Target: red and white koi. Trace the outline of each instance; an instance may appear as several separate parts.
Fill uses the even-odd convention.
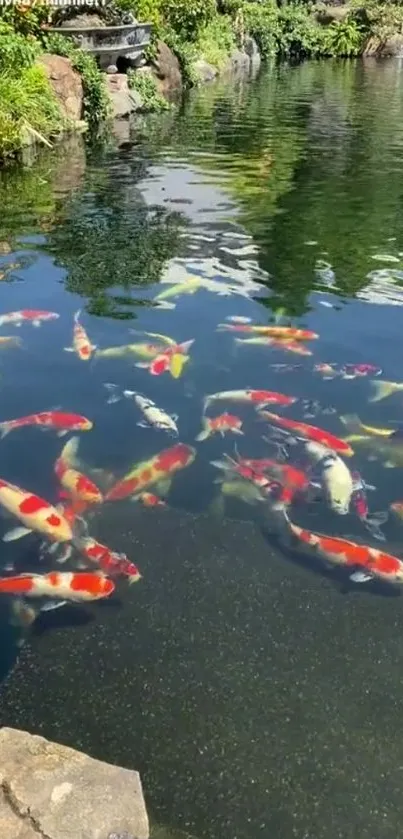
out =
[[[143,492],[136,498],[143,506],[148,508],[157,507],[167,507],[166,503],[160,497],[153,493],[149,492]]]
[[[369,546],[363,545],[344,539],[313,532],[300,527],[291,522],[287,515],[284,516],[291,531],[298,541],[312,549],[317,556],[327,563],[349,569],[354,569],[350,575],[350,579],[354,582],[361,583],[376,579],[392,584],[403,585],[403,561],[396,557]]]
[[[338,377],[344,380],[353,380],[357,378],[362,378],[370,375],[377,376],[382,373],[382,368],[369,364],[352,364],[352,363],[341,365],[333,363],[318,363],[313,368],[314,372],[319,373],[324,380],[331,380]]]
[[[281,326],[274,325],[270,326],[246,324],[233,324],[219,323],[217,329],[221,331],[241,332],[264,336],[278,340],[293,341],[301,341],[318,339],[319,335],[313,331],[291,327]]]
[[[34,531],[44,534],[51,540],[57,542],[69,541],[72,537],[72,531],[69,524],[55,507],[45,500],[30,492],[22,489],[0,478],[0,504],[20,520],[23,526],[6,533],[3,537],[3,541],[14,541]]]
[[[243,390],[223,391],[208,395],[204,398],[204,413],[211,404],[217,401],[225,401],[252,404],[257,408],[268,405],[277,405],[285,407],[293,404],[297,401],[297,397],[290,396],[277,392],[266,390],[243,389]]]
[[[72,347],[65,347],[65,352],[75,352],[79,359],[86,361],[90,360],[97,347],[91,343],[86,331],[79,320],[81,310],[78,310],[74,316],[73,341]]]
[[[82,473],[76,468],[79,437],[72,437],[65,445],[59,457],[56,461],[54,468],[55,473],[65,491],[65,496],[61,492],[60,497],[69,497],[73,503],[78,502],[85,502],[86,505],[102,503],[103,499],[102,493],[95,483]]]
[[[32,426],[38,426],[42,430],[56,430],[57,436],[61,437],[73,431],[88,431],[92,429],[93,425],[92,421],[82,415],[54,410],[32,414],[27,416],[11,420],[0,422],[0,437],[2,438],[12,431],[20,428]]]
[[[243,435],[242,426],[242,420],[236,416],[228,413],[224,413],[219,416],[212,418],[204,416],[202,420],[204,426],[202,431],[194,438],[198,441],[203,441],[207,439],[213,434],[218,433],[223,437],[228,431],[239,435]]]
[[[262,418],[270,423],[274,423],[289,433],[290,438],[306,440],[307,439],[319,443],[325,447],[345,456],[352,456],[354,452],[349,443],[322,429],[299,421],[292,420],[264,410],[260,410],[259,413]]]
[[[137,464],[120,480],[109,489],[105,496],[104,501],[112,501],[132,497],[135,501],[146,490],[153,486],[162,485],[169,488],[171,477],[176,472],[189,466],[194,460],[196,456],[196,449],[182,443],[178,443],[170,448],[164,450],[147,460]]]
[[[31,323],[35,327],[39,327],[44,322],[57,319],[61,316],[58,313],[41,310],[22,310],[18,311],[12,312],[0,315],[0,326],[7,324],[12,324],[15,326],[19,327],[24,323]]]
[[[137,368],[147,369],[151,375],[158,376],[168,371],[174,379],[179,378],[183,371],[185,364],[189,361],[190,357],[188,351],[194,342],[194,339],[170,346],[162,351],[154,358],[148,362],[140,362],[136,363]]]
[[[110,596],[116,587],[113,581],[103,574],[86,572],[61,572],[53,571],[46,574],[26,574],[5,578],[0,578],[0,593],[18,596],[25,598],[39,598],[48,597],[54,600],[77,602],[88,602],[98,600]]]
[[[84,558],[98,565],[101,570],[110,576],[123,576],[128,577],[130,583],[135,583],[141,579],[141,575],[136,565],[129,560],[126,554],[114,552],[109,548],[89,536],[83,538],[74,540],[74,544]]]
[[[367,490],[375,490],[375,487],[366,483],[359,472],[352,472],[353,484],[352,507],[358,518],[373,537],[381,541],[387,541],[381,529],[381,525],[385,524],[389,517],[388,511],[381,511],[370,514],[367,496]]]

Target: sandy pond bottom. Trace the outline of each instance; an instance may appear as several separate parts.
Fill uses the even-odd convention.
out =
[[[269,544],[256,524],[164,510],[145,511],[123,505],[102,519],[98,539],[119,532],[119,546],[137,561],[144,575],[140,584],[119,589],[120,602],[107,602],[83,613],[76,609],[53,612],[54,625],[34,634],[24,645],[18,662],[4,684],[0,697],[0,724],[23,728],[86,751],[98,758],[140,770],[152,817],[202,838],[231,839],[310,837],[317,839],[396,839],[401,826],[403,769],[401,755],[402,688],[402,598],[380,596],[361,589],[343,596],[337,582],[293,561]]]

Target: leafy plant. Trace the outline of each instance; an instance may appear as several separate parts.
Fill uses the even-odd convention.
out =
[[[184,38],[192,42],[196,40],[200,30],[210,22],[216,14],[217,10],[215,0],[164,0],[163,8],[163,12],[165,23]]]
[[[76,47],[70,39],[58,34],[44,35],[44,45],[47,51],[69,58],[72,63],[73,68],[79,72],[82,77],[84,97],[83,105],[84,117],[88,123],[91,130],[107,118],[109,114],[109,101],[102,74],[98,67],[94,58],[88,53]]]
[[[43,67],[35,65],[22,70],[18,77],[3,73],[0,76],[0,155],[3,159],[17,152],[21,147],[24,132],[39,132],[45,139],[60,133],[65,124],[57,101],[54,96]]]
[[[279,15],[278,22],[279,26],[278,45],[278,54],[286,56],[290,56],[307,57],[316,55],[320,53],[325,42],[325,29],[319,25],[311,12],[310,6],[302,3],[295,3],[282,7],[279,11]]]
[[[225,16],[216,16],[211,22],[207,24],[200,30],[195,47],[200,56],[208,63],[220,69],[225,65],[229,56],[234,50],[236,46],[236,41],[230,17]]]
[[[9,25],[14,33],[19,33],[25,35],[38,35],[41,29],[42,24],[48,19],[49,11],[49,7],[44,4],[40,4],[24,7],[15,5],[0,7],[0,27],[3,23]]]
[[[15,31],[11,25],[0,20],[0,73],[19,74],[22,69],[32,66],[40,51],[39,43],[31,36],[26,37]]]
[[[158,89],[154,76],[149,73],[142,73],[134,70],[128,72],[128,82],[130,87],[138,92],[142,99],[144,110],[151,111],[160,111],[169,110],[170,106],[166,99],[162,96]]]
[[[178,33],[174,32],[172,29],[164,28],[161,33],[161,39],[167,44],[177,57],[181,68],[183,82],[186,87],[191,87],[198,83],[198,75],[195,68],[195,62],[197,61],[198,55],[195,44],[183,40]]]
[[[362,28],[353,20],[346,19],[346,20],[332,23],[326,30],[325,41],[323,50],[326,54],[338,57],[349,57],[358,55],[362,49],[364,38],[364,34]]]
[[[278,9],[274,0],[268,0],[264,3],[256,2],[245,2],[242,11],[245,30],[255,39],[262,54],[265,58],[276,55],[280,35]]]

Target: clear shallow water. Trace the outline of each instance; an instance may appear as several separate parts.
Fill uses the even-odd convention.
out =
[[[136,427],[139,414],[129,401],[106,406],[105,381],[145,393],[168,411],[179,415],[180,440],[191,445],[200,429],[204,394],[240,387],[268,388],[336,407],[336,415],[319,415],[314,422],[342,436],[338,415],[357,411],[368,424],[383,426],[402,418],[402,396],[369,405],[369,380],[324,381],[312,372],[314,362],[369,363],[383,367],[383,379],[400,380],[403,229],[401,219],[403,128],[399,62],[315,63],[273,71],[250,84],[208,87],[192,96],[179,113],[146,122],[128,145],[96,151],[87,162],[78,143],[21,174],[12,172],[2,177],[1,271],[11,271],[1,283],[2,313],[28,307],[59,311],[60,319],[39,329],[21,326],[22,350],[1,350],[2,420],[58,406],[90,416],[95,430],[83,435],[79,453],[92,466],[121,476],[132,465],[170,444],[162,432]],[[115,549],[125,551],[139,565],[144,580],[129,590],[123,582],[114,601],[88,610],[59,610],[28,640],[0,698],[0,722],[24,726],[141,771],[151,811],[158,820],[200,836],[245,839],[256,837],[395,837],[400,823],[401,723],[401,599],[373,584],[345,593],[341,578],[282,547],[258,509],[231,502],[222,521],[208,513],[217,490],[210,461],[234,450],[234,438],[243,456],[267,456],[260,425],[249,408],[230,407],[244,419],[245,438],[217,437],[198,445],[196,463],[175,477],[168,510],[147,510],[128,502],[104,506],[91,519],[91,532]],[[87,366],[62,349],[71,342],[73,313],[79,308],[90,339],[101,348],[141,340],[131,329],[165,333],[180,341],[195,339],[183,378],[152,377],[128,360],[100,360]],[[24,428],[1,442],[1,475],[54,501],[58,490],[52,467],[63,443],[54,435]],[[270,324],[280,309],[293,323],[321,334],[307,359],[263,347],[235,347],[233,336],[216,332],[216,325],[231,314]],[[353,464],[376,489],[368,498],[374,511],[401,497],[401,469],[386,469],[357,451]],[[296,508],[294,519],[312,529],[371,541],[355,516],[339,517],[317,504]],[[164,311],[150,305],[156,294],[191,275],[200,276],[208,287],[175,300],[176,308]],[[37,569],[37,543],[30,538],[3,547],[3,567],[12,561],[19,571]],[[3,615],[4,674],[16,650],[6,604]],[[402,532],[393,520],[384,527],[389,551],[401,555]],[[270,363],[302,364],[296,372],[275,374]],[[283,413],[301,419],[299,403]]]

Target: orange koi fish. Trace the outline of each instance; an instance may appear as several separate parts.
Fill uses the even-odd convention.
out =
[[[246,345],[265,346],[291,352],[300,355],[311,356],[313,352],[298,341],[293,341],[285,339],[277,339],[264,336],[256,336],[258,337],[244,338],[235,338],[235,343],[242,345]]]
[[[267,473],[279,482],[280,486],[276,501],[275,508],[279,509],[292,503],[296,494],[301,494],[307,491],[311,484],[310,479],[304,471],[288,463],[282,463],[272,459],[266,458],[258,460],[243,458],[239,461],[247,467],[260,471],[264,474]]]
[[[195,448],[179,443],[138,464],[110,489],[105,496],[105,501],[119,500],[130,497],[137,499],[144,490],[159,483],[168,484],[172,474],[187,467],[194,461],[196,454]]]
[[[292,327],[278,326],[266,326],[239,324],[228,324],[222,323],[218,325],[218,330],[249,333],[260,335],[277,339],[283,339],[289,341],[300,341],[318,339],[320,335],[310,330],[300,329]]]
[[[102,503],[103,497],[101,492],[96,484],[75,468],[76,458],[79,441],[79,437],[72,437],[65,445],[59,457],[56,461],[54,468],[55,473],[65,491],[64,495],[61,493],[60,497],[69,497],[73,502],[84,502],[88,505]]]
[[[265,390],[244,389],[244,390],[223,391],[208,395],[204,400],[204,412],[213,402],[221,400],[244,403],[251,403],[257,408],[266,405],[274,404],[286,407],[296,402],[297,398],[273,391]]]
[[[166,372],[170,372],[171,376],[176,379],[182,374],[184,366],[189,360],[188,350],[194,342],[194,339],[170,346],[161,352],[149,362],[139,362],[135,365],[140,368],[147,369],[151,375],[158,376]]]
[[[70,526],[58,510],[45,500],[34,494],[24,490],[0,478],[0,504],[22,522],[23,526],[12,530],[3,536],[3,541],[14,541],[33,531],[39,532],[56,542],[62,542],[72,540],[72,531]]]
[[[292,420],[264,410],[260,410],[259,413],[261,417],[271,423],[275,423],[295,437],[312,440],[338,453],[347,456],[352,456],[354,452],[350,445],[345,441],[326,431],[317,427],[298,421]]]
[[[66,352],[75,352],[76,354],[81,360],[88,361],[97,348],[96,346],[91,343],[85,329],[79,321],[81,310],[79,310],[74,314],[73,346],[64,348]]]
[[[24,574],[7,578],[0,578],[0,593],[28,597],[49,597],[56,600],[79,602],[87,602],[101,599],[110,596],[115,588],[115,584],[106,575],[96,573],[67,572],[63,573],[53,571],[44,575],[36,574]]]
[[[85,558],[95,563],[106,573],[111,576],[125,576],[129,578],[129,584],[134,583],[141,579],[141,575],[136,565],[129,561],[128,557],[123,553],[118,553],[111,550],[91,537],[86,537],[82,539],[75,540],[74,544]]]
[[[143,492],[138,496],[137,500],[141,502],[145,507],[166,507],[166,503],[158,496],[153,493],[149,492]]]
[[[61,437],[72,431],[87,431],[92,429],[93,425],[92,421],[81,415],[77,414],[58,411],[46,411],[7,421],[0,422],[0,438],[4,437],[13,430],[29,426],[38,426],[43,430],[56,430],[57,436]]]
[[[212,418],[204,416],[203,419],[203,430],[194,438],[198,441],[203,441],[207,439],[214,433],[218,433],[222,436],[229,431],[236,434],[243,435],[244,433],[241,428],[242,426],[242,420],[238,417],[228,413],[224,413],[219,416]]]
[[[311,547],[323,560],[339,566],[360,569],[359,571],[355,571],[350,575],[350,579],[355,582],[366,582],[374,578],[393,584],[403,584],[403,563],[399,558],[374,548],[337,537],[331,537],[306,530],[292,523],[286,515],[286,520],[292,532],[300,542]]]
[[[30,322],[35,327],[39,327],[41,323],[59,318],[59,313],[40,310],[21,310],[0,315],[0,326],[7,324],[12,324],[19,327],[25,322]]]

